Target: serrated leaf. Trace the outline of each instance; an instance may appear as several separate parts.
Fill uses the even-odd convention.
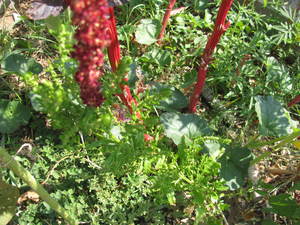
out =
[[[243,185],[245,181],[245,177],[249,176],[248,175],[248,170],[250,163],[251,159],[253,158],[250,150],[246,148],[238,146],[227,146],[225,152],[220,159],[221,166],[220,175],[226,182],[227,186],[232,190],[235,190],[239,188]]]
[[[278,136],[276,137],[287,135],[293,132],[293,130],[296,126],[296,122],[291,119],[289,113],[284,109],[280,103],[271,96],[256,96],[255,99],[256,101],[255,108],[259,121],[259,130],[261,135],[268,136]]]
[[[31,58],[29,59],[23,55],[17,54],[11,54],[4,59],[1,64],[1,67],[5,72],[14,73],[21,75],[28,72],[31,72],[35,74],[39,74],[43,69],[42,66],[33,59]]]
[[[11,220],[15,213],[17,205],[17,201],[19,196],[19,192],[18,188],[15,187],[0,180],[0,224],[2,225],[6,225]]]
[[[135,33],[136,41],[141,44],[150,45],[156,42],[157,40],[157,36],[160,29],[160,22],[157,20],[147,19],[143,19],[139,25],[138,25]]]
[[[186,141],[189,139],[195,138],[201,136],[207,136],[212,135],[212,131],[208,126],[207,122],[205,120],[198,116],[194,114],[183,114],[172,112],[174,113],[165,113],[160,116],[160,119],[163,124],[165,131],[166,136],[172,139],[176,145],[180,144],[181,143],[183,138],[186,137],[185,140]]]
[[[29,119],[31,115],[30,110],[29,108],[18,101],[13,101],[3,100],[4,99],[0,100],[0,132],[3,133],[11,133],[18,129],[20,126],[25,125],[27,124]]]
[[[161,97],[162,96],[166,95],[167,97],[163,99],[157,107],[158,108],[167,111],[172,112],[177,111],[184,108],[188,106],[188,100],[186,96],[178,89],[174,87],[164,84],[158,83],[154,83],[151,89],[152,94],[154,92],[159,93]]]

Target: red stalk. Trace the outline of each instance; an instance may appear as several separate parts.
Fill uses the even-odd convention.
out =
[[[196,107],[198,102],[205,83],[207,70],[210,63],[212,59],[212,55],[214,50],[219,42],[222,35],[227,29],[230,25],[230,22],[226,22],[226,17],[229,10],[233,2],[233,0],[223,0],[220,6],[217,17],[212,35],[209,38],[203,53],[200,65],[198,72],[198,76],[197,81],[194,88],[194,91],[190,99],[189,110],[192,114],[196,112]]]
[[[291,107],[296,104],[300,102],[300,95],[299,95],[297,96],[293,99],[293,100],[288,103],[288,107]]]
[[[164,17],[162,23],[162,27],[160,33],[158,37],[158,44],[160,44],[160,43],[163,38],[165,31],[167,25],[171,14],[171,12],[176,2],[176,0],[169,0],[169,4],[165,12]]]
[[[114,8],[112,7],[111,6],[109,10],[110,14],[110,25],[111,43],[109,47],[108,48],[108,55],[112,70],[114,72],[116,71],[121,59],[120,49],[120,45],[118,39],[116,25],[116,21],[114,13]],[[132,105],[133,104],[137,105],[137,101],[132,97],[131,91],[128,85],[120,85],[121,89],[122,89],[123,93],[119,94],[118,95],[125,106],[127,107],[131,114],[133,114],[133,110]],[[139,112],[136,112],[136,116],[140,119],[140,116]],[[128,79],[124,78],[125,82],[126,81]]]
[[[111,39],[111,43],[109,47],[108,48],[108,55],[109,59],[113,72],[115,72],[116,71],[121,58],[120,49],[120,45],[118,39],[116,25],[116,21],[114,13],[114,8],[112,7],[111,6],[109,10],[110,16],[110,27]]]

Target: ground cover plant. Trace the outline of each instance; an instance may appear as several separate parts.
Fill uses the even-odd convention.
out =
[[[299,108],[300,83],[299,8],[278,0],[258,2],[225,0],[221,1],[190,0],[184,1],[149,0],[145,1],[68,0],[64,1],[41,1],[8,9],[21,15],[11,30],[0,30],[0,131],[1,135],[0,158],[0,224],[266,224],[300,224],[299,151],[300,147]]]

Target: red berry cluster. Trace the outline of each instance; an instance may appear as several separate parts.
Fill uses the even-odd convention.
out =
[[[79,83],[81,92],[81,98],[86,105],[94,107],[100,106],[104,99],[100,91],[100,84],[99,79],[103,73],[100,67],[103,65],[103,59],[104,57],[102,49],[110,45],[111,39],[109,31],[110,22],[109,19],[109,6],[107,0],[73,0],[69,2],[70,7],[73,12],[73,18],[72,20],[73,24],[77,26],[77,30],[75,36],[77,43],[74,47],[75,50],[72,56],[79,61],[79,68],[75,75],[75,79]]]

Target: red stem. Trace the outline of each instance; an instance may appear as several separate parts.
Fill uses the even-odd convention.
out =
[[[293,100],[288,103],[288,107],[290,107],[300,102],[300,95],[296,96]]]
[[[159,36],[158,34],[158,39],[157,43],[160,44],[160,43],[163,38],[165,31],[167,25],[170,17],[171,12],[176,2],[176,0],[169,0],[169,4],[165,12],[164,17],[162,22],[162,26]]]
[[[116,21],[114,13],[114,8],[110,6],[110,26],[111,40],[111,44],[108,48],[108,55],[109,59],[112,69],[113,72],[117,72],[116,71],[121,59],[120,49],[120,45],[118,39],[116,25]],[[120,85],[121,88],[123,93],[119,94],[118,95],[125,106],[127,107],[131,114],[133,114],[133,111],[132,104],[135,104],[137,107],[137,102],[133,97],[131,93],[131,91],[128,85],[122,85],[124,84]],[[136,112],[136,116],[140,119],[140,115],[139,112]],[[128,79],[124,78],[125,82],[126,81]]]
[[[212,55],[214,50],[219,42],[222,35],[227,29],[230,25],[230,22],[226,22],[226,17],[229,10],[233,2],[233,0],[223,0],[220,6],[217,17],[212,35],[209,38],[203,53],[200,65],[198,72],[198,76],[197,81],[194,88],[194,91],[190,99],[189,107],[189,111],[192,113],[196,113],[196,107],[198,102],[205,83],[207,70],[210,63],[212,59]]]

